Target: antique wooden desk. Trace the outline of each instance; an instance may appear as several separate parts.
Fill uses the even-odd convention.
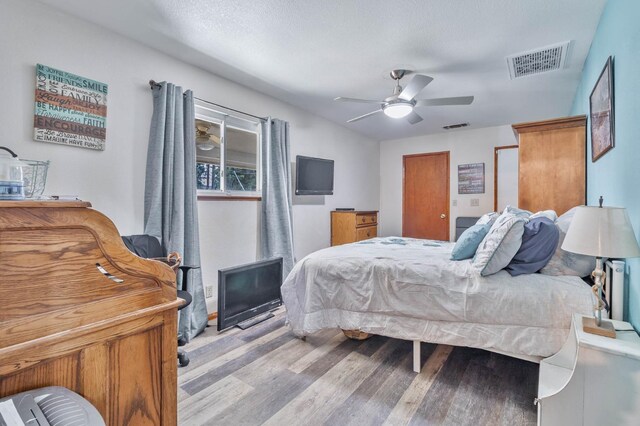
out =
[[[43,386],[56,385],[67,387],[83,396],[96,406],[108,425],[176,425],[176,397],[177,365],[176,358],[177,308],[182,301],[176,297],[175,276],[169,267],[157,261],[141,259],[126,249],[114,224],[84,201],[0,201],[0,397]]]

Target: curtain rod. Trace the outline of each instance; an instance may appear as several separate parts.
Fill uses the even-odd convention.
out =
[[[262,121],[268,121],[268,117],[262,117],[258,116],[242,111],[212,102],[194,96],[194,99],[204,103],[219,107],[231,111],[238,113],[255,118]],[[153,80],[149,80],[149,84],[151,89],[155,87],[161,87],[161,85]]]

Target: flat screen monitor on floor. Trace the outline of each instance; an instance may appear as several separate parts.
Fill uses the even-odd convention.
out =
[[[217,329],[220,331],[239,324],[261,314],[269,311],[281,305],[282,301],[280,289],[283,279],[282,257],[229,268],[218,270],[218,320]]]

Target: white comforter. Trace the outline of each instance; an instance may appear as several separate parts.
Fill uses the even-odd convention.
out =
[[[593,305],[593,297],[589,286],[577,277],[556,277],[537,274],[512,277],[505,271],[483,278],[469,261],[450,261],[452,243],[424,240],[388,237],[328,248],[311,254],[298,262],[282,285],[282,294],[291,328],[298,335],[306,335],[325,328],[359,329],[371,333],[404,339],[482,348],[522,356],[545,357],[557,352],[567,337],[573,313],[591,314]]]

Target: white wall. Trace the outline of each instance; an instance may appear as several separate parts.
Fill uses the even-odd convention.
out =
[[[377,143],[335,124],[282,102],[179,61],[143,45],[30,0],[0,0],[0,94],[0,144],[12,148],[24,159],[52,160],[46,194],[75,194],[88,201],[114,221],[122,234],[141,233],[143,229],[143,199],[146,153],[152,102],[147,80],[168,81],[192,89],[198,97],[263,116],[269,115],[289,121],[291,126],[292,155],[301,154],[336,159],[335,195],[325,197],[324,204],[294,206],[294,242],[298,258],[330,244],[329,210],[337,206],[351,206],[363,209],[377,209],[379,205]],[[36,62],[47,65],[109,84],[106,151],[102,152],[32,141]],[[200,201],[199,206],[201,229],[202,263],[205,285],[217,285],[217,270],[257,259],[259,202],[243,201]],[[215,298],[208,300],[209,310],[215,310]]]
[[[502,149],[497,152],[497,172],[498,176],[497,181],[497,208],[500,210],[504,209],[507,205],[518,206],[518,184],[519,161],[518,157],[519,153],[519,149],[514,148],[510,149]]]
[[[510,125],[451,132],[380,142],[380,232],[382,236],[402,235],[402,156],[410,154],[450,151],[450,238],[455,239],[455,219],[459,216],[478,216],[493,210],[494,198],[494,147],[518,144]],[[457,166],[460,164],[485,162],[485,194],[458,194]],[[471,199],[479,199],[479,207],[471,207]]]

